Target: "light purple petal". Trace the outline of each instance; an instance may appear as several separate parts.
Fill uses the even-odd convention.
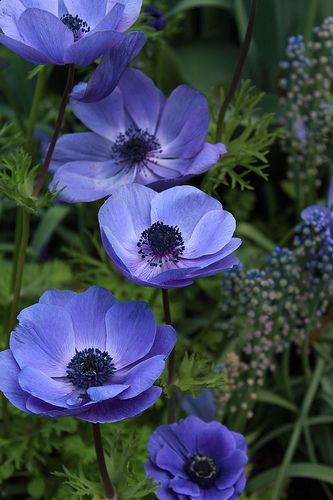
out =
[[[75,348],[79,351],[89,347],[98,348],[103,351],[106,349],[106,333],[105,318],[108,311],[117,305],[117,301],[107,289],[97,286],[93,286],[82,293],[76,294],[71,299],[66,306],[67,311],[69,312],[72,319],[75,337]]]
[[[172,226],[178,225],[185,242],[185,246],[195,227],[206,212],[213,210],[221,210],[222,206],[218,201],[207,195],[198,189],[190,186],[178,186],[158,194],[151,202],[151,214],[152,222],[161,221]]]
[[[123,95],[124,103],[127,111],[138,128],[149,131],[152,135],[155,133],[161,110],[161,106],[163,105],[163,96],[161,92],[154,84],[152,80],[139,70],[130,68],[125,71],[118,85]]]
[[[221,156],[228,154],[226,148],[224,144],[220,143],[215,144],[205,143],[203,147],[199,153],[194,158],[190,165],[186,174],[190,176],[198,175],[209,170],[213,166],[217,163]]]
[[[94,423],[111,423],[134,417],[140,414],[153,405],[160,396],[162,391],[162,389],[158,387],[151,387],[151,388],[134,399],[126,400],[121,400],[113,399],[92,405],[88,410],[82,411],[77,417],[77,418]]]
[[[233,498],[234,488],[229,488],[222,491],[218,490],[214,487],[210,489],[205,491],[204,490],[203,500],[230,500]]]
[[[209,422],[206,426],[197,436],[197,449],[200,454],[211,457],[218,463],[220,463],[222,458],[225,459],[231,458],[236,449],[236,442],[231,432],[224,426],[216,422]]]
[[[239,478],[244,472],[245,467],[248,461],[247,455],[242,451],[236,450],[233,455],[224,460],[219,461],[219,465],[221,468],[221,473],[220,478],[217,479],[216,484],[219,489],[223,489],[234,486]]]
[[[178,477],[171,479],[170,483],[170,486],[176,493],[185,495],[196,498],[200,497],[201,491],[198,485],[188,480],[183,479]]]
[[[184,471],[184,467],[185,465],[184,460],[175,450],[171,448],[166,444],[157,453],[155,461],[158,466],[159,467],[169,472],[176,477],[185,478],[187,477]]]
[[[150,388],[162,373],[165,366],[165,355],[159,355],[141,362],[128,370],[121,370],[115,373],[111,381],[115,383],[127,384],[130,387],[119,395],[119,399],[129,399],[134,397]]]
[[[115,140],[119,134],[124,132],[126,130],[124,105],[122,96],[119,90],[115,89],[111,95],[101,101],[89,103],[81,102],[74,99],[70,100],[71,107],[75,115],[89,128],[97,134],[111,141]]]
[[[19,30],[26,43],[47,56],[49,60],[56,64],[64,64],[64,55],[66,50],[70,47],[73,42],[73,33],[54,15],[49,12],[34,8],[32,9],[28,8],[20,17],[18,23]]]
[[[107,0],[107,11],[111,10],[117,3],[121,4],[125,6],[123,14],[120,22],[117,29],[120,31],[124,31],[128,29],[128,28],[132,26],[139,16],[142,4],[142,0]]]
[[[110,95],[115,88],[122,74],[130,62],[138,55],[145,43],[145,37],[143,33],[139,32],[133,32],[123,35],[122,39],[108,52],[104,54],[102,60],[87,83],[89,84],[81,84],[76,86],[72,93],[72,97],[78,100],[86,102],[92,102],[99,101]]]
[[[18,376],[20,371],[19,367],[14,358],[10,350],[8,348],[7,350],[0,352],[0,390],[11,403],[17,408],[23,411],[27,411],[26,408],[26,402],[28,395],[27,393],[23,391],[18,382]]]
[[[116,190],[108,200],[104,203],[99,212],[99,221],[101,228],[109,228],[112,233],[119,241],[124,248],[132,251],[136,246],[142,232],[146,229],[151,226],[150,209],[150,204],[152,200],[156,195],[155,191],[140,185],[134,184],[129,186],[124,186]]]
[[[88,24],[92,29],[105,17],[106,11],[107,0],[102,0],[94,1],[93,6],[91,0],[63,0],[69,14],[76,15]]]
[[[119,170],[119,165],[112,161],[97,162],[87,161],[76,161],[65,164],[57,170],[49,186],[50,191],[53,187],[57,186],[57,190],[61,190],[57,199],[71,203],[95,201],[110,195],[114,189],[124,184],[130,183],[133,179],[134,172],[127,172],[123,170]]]
[[[20,56],[25,59],[34,64],[59,64],[45,54],[42,53],[30,46],[15,40],[15,39],[9,37],[2,34],[0,34],[0,43]]]
[[[211,264],[208,266],[201,269],[191,270],[189,274],[190,278],[202,278],[218,274],[222,272],[235,266],[239,265],[239,260],[236,256],[232,255],[228,255],[228,256],[216,262]]]
[[[171,94],[165,105],[157,132],[157,136],[161,141],[163,150],[162,157],[166,158],[171,157],[179,156],[183,158],[191,158],[202,149],[209,126],[209,116],[207,99],[198,91],[186,85],[181,85]]]
[[[218,252],[229,243],[236,228],[236,222],[233,216],[228,212],[220,210],[215,210],[207,213],[203,216],[194,229],[192,234],[186,245],[184,254],[184,258],[194,259],[203,255],[209,255]]]
[[[20,324],[12,334],[10,341],[10,345],[13,355],[21,368],[28,366],[38,369],[52,377],[61,377],[66,376],[67,365],[75,353],[74,334],[71,318],[68,312],[63,308],[58,306],[43,304],[35,304],[25,309],[19,314],[18,319]]]
[[[114,384],[112,385],[108,385],[97,387],[92,387],[87,389],[87,393],[91,399],[93,401],[97,402],[107,400],[113,398],[117,396],[121,393],[128,389],[129,385]]]
[[[176,333],[173,327],[169,325],[158,325],[155,340],[153,345],[151,349],[147,355],[142,359],[148,359],[151,357],[156,356],[162,354],[166,357],[170,354],[174,347],[176,343]]]
[[[106,161],[110,160],[112,149],[112,144],[104,138],[94,133],[84,132],[86,133],[81,133],[65,134],[58,140],[49,171],[54,172],[59,167],[66,163],[74,161],[94,161],[92,162]]]
[[[27,8],[34,8],[39,9],[50,12],[56,16],[58,16],[58,6],[59,0],[21,0],[22,4]],[[9,0],[12,1],[14,0]]]
[[[83,66],[87,66],[96,60],[100,56],[108,51],[123,39],[123,34],[111,31],[93,31],[90,35],[86,35],[76,42],[69,46],[65,52],[64,61],[67,64],[77,64]]]
[[[20,0],[2,0],[0,3],[0,26],[4,34],[9,37],[14,39],[23,41],[18,29],[17,24],[20,15],[24,12],[25,8]]]
[[[156,331],[156,321],[148,305],[143,302],[121,302],[114,305],[108,312],[105,318],[107,333],[106,351],[112,356],[117,371],[139,360],[149,352],[154,342]]]
[[[154,465],[154,463],[150,460],[148,460],[145,464],[145,469],[147,476],[152,478],[156,484],[156,482],[164,482],[168,483],[170,479],[170,475],[167,471],[163,471]]]
[[[76,294],[75,292],[67,290],[50,290],[42,294],[42,295],[39,300],[39,303],[44,304],[55,305],[63,307],[66,307],[66,305],[70,299],[74,297]]]
[[[21,389],[29,393],[29,394],[46,402],[57,406],[66,408],[67,406],[66,401],[74,388],[72,384],[66,382],[54,380],[41,371],[32,367],[26,366],[19,374],[18,378]]]

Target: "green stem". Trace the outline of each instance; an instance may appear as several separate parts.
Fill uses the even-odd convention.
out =
[[[225,115],[228,108],[233,98],[238,86],[241,76],[246,60],[249,50],[253,34],[255,20],[256,16],[257,6],[257,0],[252,0],[251,3],[249,19],[246,33],[243,44],[241,50],[240,55],[230,87],[227,95],[224,101],[220,110],[217,123],[216,136],[216,141],[220,141],[222,137],[223,127]]]
[[[100,424],[92,424],[93,434],[97,461],[101,477],[103,482],[105,494],[105,500],[117,500],[117,494],[113,485],[110,479],[106,465],[101,433]]]
[[[15,325],[17,312],[19,308],[20,297],[26,253],[29,238],[30,226],[30,220],[28,214],[23,207],[18,207],[17,211],[18,211],[17,223],[22,231],[16,231],[16,240],[15,245],[17,248],[16,258],[14,262],[12,281],[12,292],[13,296],[10,308],[9,315],[6,327],[6,345],[8,345],[9,335]]]
[[[46,65],[40,69],[38,75],[34,95],[32,103],[28,120],[26,136],[26,148],[31,155],[34,151],[34,145],[33,136],[37,119],[38,112],[40,103],[42,98],[46,77]]]
[[[283,353],[282,358],[282,376],[284,389],[287,397],[291,402],[295,400],[294,399],[290,382],[290,375],[289,371],[290,363],[290,347]]]
[[[171,390],[176,381],[176,348],[174,348],[169,357],[168,366],[168,386]],[[165,321],[167,325],[172,325],[170,306],[169,293],[167,289],[162,289],[162,295],[164,315]],[[171,423],[176,420],[176,402],[175,395],[172,395],[168,401],[168,422]]]
[[[297,420],[286,451],[283,461],[279,470],[271,500],[280,500],[282,496],[283,483],[286,476],[287,469],[292,460],[300,438],[304,424],[313,401],[323,373],[325,367],[325,363],[323,359],[319,358],[315,369],[307,392],[304,398],[298,420]]]
[[[73,87],[74,82],[75,70],[75,66],[71,63],[68,67],[67,83],[63,94],[54,130],[48,149],[40,174],[33,192],[33,196],[37,197],[39,194],[46,180],[49,166],[50,165],[57,141],[60,134],[64,118],[65,112],[69,97],[69,95]]]

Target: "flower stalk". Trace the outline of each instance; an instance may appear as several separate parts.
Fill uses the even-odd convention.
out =
[[[240,81],[242,73],[247,57],[251,43],[252,38],[253,34],[256,15],[257,9],[257,0],[252,0],[250,10],[250,14],[246,33],[243,44],[241,50],[240,55],[228,93],[224,101],[220,110],[217,123],[216,136],[216,141],[220,140],[222,136],[225,115],[228,108],[234,96]]]
[[[66,108],[68,102],[69,96],[74,84],[75,65],[71,64],[68,67],[67,83],[65,88],[60,106],[59,111],[54,130],[53,134],[42,168],[34,190],[33,192],[33,196],[37,197],[39,194],[43,186],[46,179],[49,167],[59,135],[60,135]]]
[[[93,435],[95,448],[97,461],[104,487],[105,495],[105,500],[117,500],[117,494],[109,476],[106,465],[101,433],[100,424],[92,424],[93,431]]]
[[[174,348],[170,354],[168,364],[168,385],[170,389],[175,383],[176,381],[176,348]],[[169,289],[162,289],[162,297],[163,303],[164,317],[166,324],[172,325],[172,324],[169,295]],[[173,394],[170,398],[168,404],[168,422],[171,423],[176,420],[176,400]]]

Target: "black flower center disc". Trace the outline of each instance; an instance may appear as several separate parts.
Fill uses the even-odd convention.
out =
[[[217,467],[215,461],[211,458],[206,456],[200,455],[195,455],[189,459],[186,465],[185,469],[187,474],[192,481],[198,484],[203,488],[210,488],[215,482],[218,474]]]
[[[149,158],[149,154],[153,151],[161,151],[159,142],[153,134],[151,134],[146,130],[131,127],[123,134],[119,134],[112,148],[112,158],[116,159],[117,163],[124,163],[129,164],[130,167],[137,165],[144,165]]]
[[[143,231],[137,244],[139,248],[138,252],[151,266],[155,267],[159,265],[161,268],[163,258],[167,261],[176,263],[185,250],[184,240],[178,226],[173,226],[167,225],[159,221],[154,223],[151,227]]]
[[[90,32],[90,28],[86,21],[83,20],[76,15],[74,16],[70,14],[64,14],[60,19],[63,23],[64,24],[73,32],[75,41],[76,41],[81,38],[81,36],[85,33],[86,33]]]
[[[85,390],[92,387],[102,386],[115,371],[115,367],[110,356],[107,352],[103,352],[95,348],[90,348],[79,351],[78,350],[73,358],[72,358],[67,367],[67,377],[77,388]]]

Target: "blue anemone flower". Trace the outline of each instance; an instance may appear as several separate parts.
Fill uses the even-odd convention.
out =
[[[19,324],[11,335],[10,349],[0,352],[0,390],[14,406],[25,412],[51,418],[71,416],[94,423],[110,423],[137,416],[155,403],[161,393],[161,388],[152,385],[164,369],[165,361],[175,344],[176,339],[174,329],[167,325],[157,326],[153,315],[147,304],[140,302],[118,302],[105,288],[92,287],[82,293],[53,290],[43,294],[38,303],[23,310],[18,317]]]
[[[212,144],[205,142],[209,126],[209,115],[207,99],[198,91],[186,85],[181,85],[166,99],[152,81],[140,71],[135,69],[127,69],[113,93],[101,101],[89,103],[71,99],[71,106],[74,113],[92,132],[75,133],[65,135],[58,141],[51,167],[54,177],[51,187],[57,184],[58,189],[63,189],[60,195],[60,199],[67,202],[78,202],[93,201],[110,195],[116,187],[126,184],[136,183],[147,185],[159,191],[210,169],[227,150],[222,143]],[[85,93],[86,84],[79,84],[73,92]]]
[[[117,45],[121,51],[121,42],[126,42],[128,36],[134,36],[122,33],[134,23],[140,12],[142,0],[100,0],[96,1],[86,0],[2,0],[0,4],[0,27],[3,32],[0,36],[0,43],[27,60],[35,64],[52,64],[59,65],[68,64],[89,65],[97,58]]]
[[[111,260],[128,279],[140,285],[158,288],[172,288],[181,287],[191,284],[193,279],[213,275],[237,265],[239,261],[232,253],[241,245],[241,239],[232,237],[236,227],[235,218],[228,212],[223,210],[221,203],[196,188],[189,186],[174,187],[159,193],[137,183],[118,188],[99,210],[99,220],[103,244]]]
[[[148,444],[149,460],[145,465],[147,476],[160,485],[156,492],[158,500],[188,499],[193,500],[236,500],[242,493],[246,485],[245,470],[247,459],[247,445],[244,436],[238,433],[230,431],[227,427],[217,422],[204,422],[193,415],[177,423],[160,426],[151,436]]]

